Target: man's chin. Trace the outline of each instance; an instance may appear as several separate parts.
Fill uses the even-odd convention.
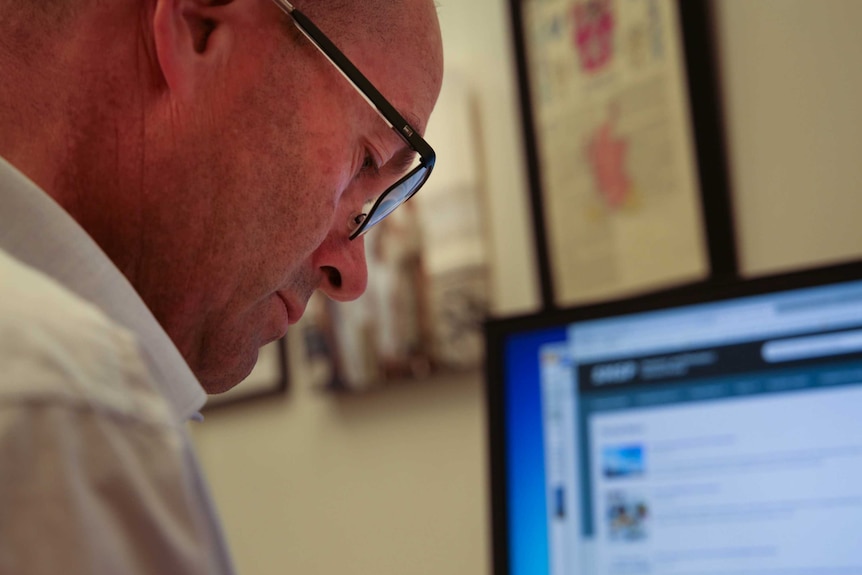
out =
[[[192,368],[201,385],[207,393],[211,395],[223,393],[231,389],[244,380],[251,373],[257,362],[259,350],[255,349],[253,351],[233,358],[232,362],[225,361],[224,357],[205,362],[205,365],[198,366],[199,369]]]

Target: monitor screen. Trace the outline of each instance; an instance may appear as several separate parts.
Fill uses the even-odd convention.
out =
[[[862,273],[859,266],[844,267],[764,279],[721,288],[698,287],[622,302],[487,323],[489,420],[491,430],[495,571],[499,575],[631,575],[722,574],[817,575],[862,573]]]

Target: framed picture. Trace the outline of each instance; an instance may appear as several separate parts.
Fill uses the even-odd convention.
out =
[[[205,413],[231,406],[248,404],[264,400],[270,400],[286,394],[288,387],[288,372],[286,340],[282,339],[267,345],[260,349],[257,362],[254,368],[247,378],[225,393],[210,395],[204,408]]]
[[[535,231],[543,299],[546,308],[567,307],[620,298],[677,285],[737,276],[737,268],[717,92],[713,66],[709,6],[705,0],[510,0],[516,51]]]

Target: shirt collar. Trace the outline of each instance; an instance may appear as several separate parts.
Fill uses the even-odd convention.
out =
[[[18,260],[52,277],[78,296],[94,304],[113,320],[136,334],[143,356],[160,391],[169,402],[181,421],[199,417],[198,412],[205,402],[206,394],[172,341],[126,278],[82,227],[57,204],[51,197],[0,156],[0,246]]]

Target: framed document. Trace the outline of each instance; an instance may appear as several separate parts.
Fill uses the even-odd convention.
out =
[[[713,73],[708,8],[704,0],[511,0],[539,263],[545,307],[568,307],[628,296],[678,285],[737,275],[716,83]]]

